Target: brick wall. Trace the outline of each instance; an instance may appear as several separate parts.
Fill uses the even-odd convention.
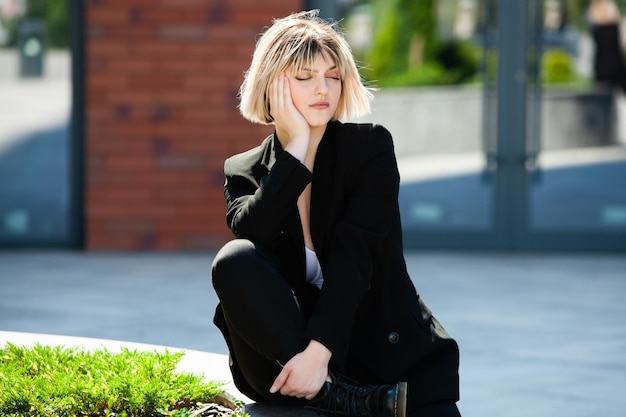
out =
[[[301,9],[302,0],[86,0],[86,12],[86,247],[92,250],[196,250],[215,249],[231,237],[224,220],[225,208],[223,196],[223,160],[228,156],[253,146],[271,131],[270,127],[250,124],[238,114],[236,93],[249,64],[256,37],[271,20]]]

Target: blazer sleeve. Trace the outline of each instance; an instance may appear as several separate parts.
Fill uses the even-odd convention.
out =
[[[327,252],[327,261],[323,267],[324,283],[314,312],[305,331],[305,337],[317,340],[326,346],[333,353],[333,359],[340,369],[344,368],[356,313],[366,292],[370,288],[374,269],[374,262],[380,261],[379,250],[384,241],[388,238],[397,215],[397,203],[400,180],[391,135],[387,130],[380,126],[375,126],[369,139],[361,137],[370,143],[361,145],[361,149],[367,149],[367,154],[352,171],[345,174],[350,177],[348,190],[349,194],[343,212],[338,219]],[[359,155],[360,149],[352,149],[353,154]],[[351,158],[347,154],[343,158]]]
[[[224,168],[226,180],[224,193],[226,198],[227,210],[226,217],[228,225],[236,237],[249,239],[260,243],[264,245],[271,246],[283,228],[292,209],[296,205],[298,197],[312,178],[312,173],[296,158],[288,152],[282,151],[269,171],[258,161],[251,161],[243,155],[239,155],[226,160]]]

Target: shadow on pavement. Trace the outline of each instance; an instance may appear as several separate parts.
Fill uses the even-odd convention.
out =
[[[530,211],[532,227],[544,230],[577,230],[626,232],[626,160],[591,163],[587,164],[543,169],[538,176],[529,177],[532,185],[530,193]],[[399,201],[403,226],[407,229],[426,229],[430,230],[455,229],[475,229],[479,230],[488,228],[493,217],[493,202],[494,198],[493,181],[485,178],[481,173],[471,173],[466,175],[450,176],[420,181],[408,181],[401,184]]]
[[[35,243],[62,242],[68,238],[70,193],[70,153],[68,124],[64,123],[45,130],[36,131],[18,139],[0,151],[0,244],[8,244],[24,242]]]

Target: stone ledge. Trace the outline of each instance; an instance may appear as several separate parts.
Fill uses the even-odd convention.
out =
[[[288,406],[270,403],[253,403],[245,405],[244,411],[251,417],[318,417],[318,415],[315,411],[301,407]]]

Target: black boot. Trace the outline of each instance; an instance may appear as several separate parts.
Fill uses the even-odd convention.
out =
[[[310,403],[307,408],[313,409],[319,414],[331,417],[405,417],[406,413],[407,382],[399,382],[393,385],[359,385],[343,377],[331,374],[332,382],[326,382],[319,393]]]

